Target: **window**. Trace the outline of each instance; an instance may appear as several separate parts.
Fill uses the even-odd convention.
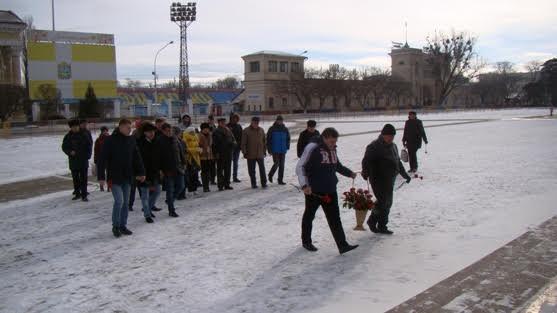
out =
[[[288,102],[287,98],[285,97],[283,97],[282,100],[282,104],[283,106],[287,106]]]
[[[292,62],[291,65],[291,72],[301,72],[300,65],[298,62]]]
[[[269,97],[268,102],[268,107],[272,109],[273,107],[274,109],[274,99],[273,97]]]
[[[269,72],[277,72],[277,61],[269,61]]]
[[[260,72],[260,62],[256,61],[257,62],[250,62],[250,72]]]
[[[288,62],[280,62],[280,72],[284,73],[288,72]]]

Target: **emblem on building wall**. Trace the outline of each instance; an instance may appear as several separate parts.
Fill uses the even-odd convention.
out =
[[[71,79],[71,64],[66,62],[61,62],[63,63],[58,64],[58,79],[65,80]]]

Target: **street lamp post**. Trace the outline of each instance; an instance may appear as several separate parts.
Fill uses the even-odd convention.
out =
[[[157,68],[156,66],[157,62],[157,58],[160,52],[168,46],[173,43],[175,42],[171,41],[164,46],[160,49],[158,50],[155,56],[154,63],[154,69],[152,73],[152,74],[154,77],[154,103],[158,103],[157,83],[157,79],[158,77],[157,72]]]
[[[183,4],[179,2],[173,2],[170,7],[170,20],[178,25],[180,29],[180,72],[179,81],[180,99],[188,106],[188,96],[187,92],[189,87],[189,66],[188,59],[187,36],[187,29],[196,19],[196,2],[190,2]]]

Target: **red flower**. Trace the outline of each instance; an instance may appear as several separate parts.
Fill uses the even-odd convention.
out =
[[[327,194],[323,196],[322,195],[321,199],[324,204],[328,204],[332,202],[332,197],[331,199],[330,195]]]
[[[420,175],[416,174],[415,173],[414,178],[419,178],[419,176]]]
[[[370,193],[369,190],[364,190],[364,194],[368,195]]]
[[[352,193],[356,191],[356,189],[355,188],[351,188],[350,191],[351,193],[352,191]]]
[[[423,176],[420,176],[420,180],[423,180]]]

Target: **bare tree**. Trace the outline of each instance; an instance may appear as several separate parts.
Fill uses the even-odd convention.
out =
[[[210,86],[213,88],[218,89],[236,89],[241,88],[241,80],[234,76],[228,76],[222,79],[219,79],[214,83]]]
[[[143,83],[139,80],[133,80],[130,78],[125,78],[125,86],[128,88],[139,88],[143,87]]]
[[[478,75],[480,71],[486,64],[478,58],[474,49],[476,44],[476,38],[469,35],[464,32],[457,32],[453,31],[451,35],[446,35],[442,33],[436,34],[433,38],[427,37],[427,45],[423,50],[431,57],[427,60],[433,66],[433,73],[438,77],[440,84],[440,89],[438,101],[438,105],[443,105],[451,93],[457,88],[463,85]]]
[[[525,66],[527,70],[530,75],[530,81],[533,82],[537,81],[539,78],[539,74],[542,68],[543,64],[543,62],[535,60],[529,62],[527,62]]]

